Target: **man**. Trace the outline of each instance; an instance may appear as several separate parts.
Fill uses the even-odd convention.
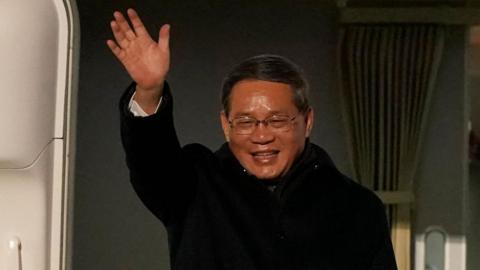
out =
[[[281,56],[263,55],[245,60],[229,73],[223,84],[221,122],[227,142],[218,151],[213,152],[198,143],[180,147],[174,128],[172,114],[172,96],[165,78],[169,69],[169,25],[161,26],[158,44],[151,39],[135,11],[129,8],[128,14],[133,30],[120,12],[115,12],[111,25],[115,40],[106,41],[108,45],[127,70],[134,81],[123,96],[120,103],[122,137],[133,186],[144,203],[165,225],[168,233],[172,269],[260,269],[264,270],[295,269],[396,269],[395,262],[383,205],[375,195],[338,172],[325,151],[308,140],[313,124],[313,112],[306,95],[307,85],[297,66]]]

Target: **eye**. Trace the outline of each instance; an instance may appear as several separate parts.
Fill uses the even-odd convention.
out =
[[[234,119],[233,122],[234,126],[238,127],[239,128],[243,128],[250,127],[256,124],[256,120],[251,119],[247,118],[242,118],[240,119]]]
[[[272,118],[268,120],[268,124],[273,127],[275,128],[279,128],[283,127],[288,124],[289,119],[288,118],[280,117],[275,117],[277,118]]]

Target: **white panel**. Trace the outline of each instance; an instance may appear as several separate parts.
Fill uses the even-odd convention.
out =
[[[13,1],[0,1],[0,34],[1,38],[0,47],[0,58],[3,62],[0,66],[0,78],[2,79],[0,113],[1,130],[0,135],[0,168],[22,168],[30,165],[38,156],[42,150],[54,136],[57,77],[58,45],[58,18],[55,6],[51,0],[17,0]],[[65,69],[66,65],[61,68]]]
[[[2,81],[0,111],[0,262],[0,270],[23,269],[48,270],[60,270],[69,269],[67,240],[72,206],[69,202],[67,192],[72,190],[74,131],[69,129],[74,126],[74,113],[76,94],[76,81],[78,69],[78,52],[73,51],[79,44],[79,27],[75,4],[74,0],[67,1],[57,0],[18,0],[14,1],[0,1],[0,58],[3,62],[0,66],[0,77]]]
[[[50,201],[49,210],[50,213],[49,220],[50,227],[48,228],[50,238],[49,241],[49,266],[50,264],[49,270],[59,270],[64,269],[64,263],[63,258],[65,250],[65,235],[66,225],[65,218],[67,214],[64,211],[65,198],[69,195],[63,191],[66,189],[68,181],[65,173],[67,160],[64,151],[64,140],[60,139],[55,139],[52,144],[53,150],[53,155],[52,160],[53,164],[52,173],[51,184],[49,188],[49,203]]]
[[[414,266],[415,264],[414,270],[424,270],[425,268],[425,234],[418,234],[416,235],[415,236],[415,251]]]
[[[445,262],[446,266],[446,270],[466,270],[466,240],[465,236],[451,236],[447,238],[446,251],[446,260]]]
[[[0,170],[0,212],[2,216],[0,223],[0,269],[11,270],[6,267],[12,267],[18,259],[18,257],[9,246],[9,242],[16,237],[22,244],[21,249],[22,269],[34,269],[38,270],[49,269],[48,261],[50,246],[50,234],[51,199],[53,180],[53,161],[54,145],[52,142],[41,155],[39,159],[31,167],[20,170],[16,170],[4,169]]]
[[[466,240],[465,236],[454,236],[446,234],[445,255],[445,270],[466,270]],[[425,254],[426,256],[425,247],[426,249],[425,240],[425,234],[417,234],[415,237],[415,270],[424,270],[426,265]]]
[[[68,103],[68,95],[71,94],[72,88],[72,53],[74,45],[73,38],[74,34],[80,34],[78,33],[74,33],[73,18],[68,17],[73,15],[70,9],[71,3],[66,3],[62,0],[54,0],[53,2],[57,11],[58,31],[58,42],[57,53],[58,57],[57,62],[58,69],[57,70],[56,102],[55,115],[55,122],[54,137],[59,138],[64,137],[65,132],[64,127],[65,122],[69,121],[66,117],[65,111],[67,106],[72,105]],[[69,1],[72,2],[76,2],[73,0]]]

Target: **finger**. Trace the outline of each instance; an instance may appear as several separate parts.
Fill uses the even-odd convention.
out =
[[[133,27],[135,32],[138,36],[145,35],[149,36],[150,37],[143,23],[137,13],[134,9],[128,9],[127,12],[128,15]]]
[[[115,56],[120,60],[122,60],[123,56],[123,53],[120,47],[118,47],[116,43],[112,40],[107,40],[107,44],[110,49]]]
[[[112,21],[111,24],[112,32],[116,41],[120,46],[122,48],[127,48],[129,44],[129,41],[125,36],[123,32],[120,28],[116,21]]]
[[[114,13],[114,17],[116,22],[119,26],[121,31],[123,32],[125,36],[128,40],[132,40],[136,38],[136,36],[125,18],[121,12],[115,11]]]
[[[169,49],[170,30],[170,25],[168,24],[166,24],[162,26],[159,32],[159,35],[158,46],[162,49],[166,51],[170,50]]]

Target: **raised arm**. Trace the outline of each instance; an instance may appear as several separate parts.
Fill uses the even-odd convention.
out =
[[[172,99],[168,85],[165,80],[169,67],[169,25],[161,26],[159,41],[155,42],[151,38],[137,14],[133,9],[127,11],[133,29],[119,11],[114,13],[115,20],[111,21],[111,26],[115,40],[108,40],[107,44],[126,69],[135,82],[127,90],[122,97],[120,102],[121,118],[121,131],[122,143],[125,150],[127,164],[129,168],[132,185],[142,201],[167,226],[182,218],[189,206],[196,191],[197,180],[190,153],[181,148],[174,127],[172,112]],[[132,114],[128,105],[134,92],[136,101],[150,117],[136,117]],[[154,112],[161,96],[162,100],[158,112]]]
[[[115,40],[107,40],[107,44],[113,53],[123,65],[131,77],[136,83],[136,93],[134,99],[142,108],[148,114],[152,114],[155,110],[161,97],[166,76],[169,70],[170,61],[169,38],[170,27],[167,23],[160,28],[158,43],[152,39],[135,10],[128,8],[127,13],[133,29],[121,12],[114,11],[114,19],[110,24]]]

